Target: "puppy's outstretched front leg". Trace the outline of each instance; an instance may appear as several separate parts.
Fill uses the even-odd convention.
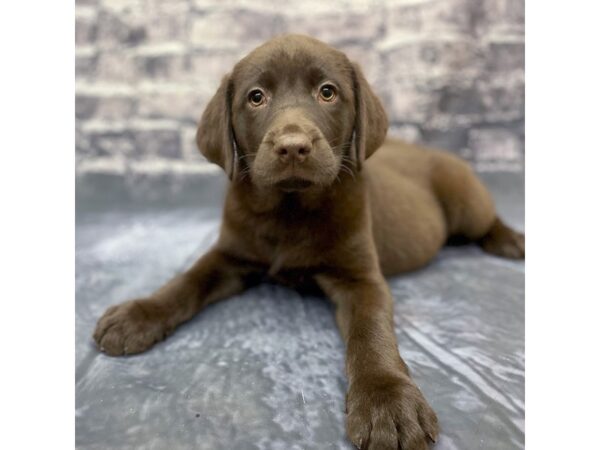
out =
[[[204,307],[210,303],[220,300],[240,292],[247,286],[248,277],[257,270],[248,263],[237,259],[218,249],[213,249],[203,256],[186,272],[174,278],[149,297],[130,301],[110,307],[98,321],[93,337],[100,349],[108,354],[113,356],[143,352],[172,333],[177,326],[190,319]]]
[[[435,441],[438,433],[437,417],[409,375],[407,367],[398,352],[393,323],[393,307],[392,298],[383,276],[378,274],[363,277],[346,277],[337,275],[318,275],[316,279],[320,286],[336,305],[336,319],[347,347],[346,368],[349,384],[347,396],[347,430],[351,441],[361,449],[379,450],[384,449],[422,450],[428,448],[427,439]]]

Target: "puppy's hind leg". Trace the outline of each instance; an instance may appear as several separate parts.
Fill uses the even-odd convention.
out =
[[[499,256],[512,259],[524,259],[525,255],[525,239],[524,234],[518,232],[505,225],[497,216],[489,230],[477,243],[485,252]]]
[[[524,235],[511,229],[499,219],[490,193],[468,164],[454,156],[446,153],[436,153],[432,182],[435,193],[444,211],[449,238],[461,238],[468,242],[476,242],[486,252],[499,256],[514,259],[523,259],[525,254]]]

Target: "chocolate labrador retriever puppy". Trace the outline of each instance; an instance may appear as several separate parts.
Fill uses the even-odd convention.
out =
[[[427,448],[427,440],[435,441],[438,434],[437,417],[414,382],[399,354],[393,323],[393,301],[384,277],[414,270],[427,264],[451,236],[474,241],[489,253],[510,258],[524,258],[524,236],[508,228],[497,216],[491,196],[466,163],[451,154],[385,139],[388,125],[386,113],[358,67],[342,53],[317,40],[305,36],[289,35],[273,39],[244,57],[224,79],[203,114],[197,132],[197,145],[206,158],[222,167],[231,179],[226,199],[220,236],[215,246],[186,271],[149,296],[110,307],[100,319],[93,337],[102,351],[114,356],[145,351],[209,304],[239,293],[265,276],[301,287],[316,284],[336,305],[336,319],[347,348],[346,368],[349,384],[347,395],[347,431],[352,442],[360,448],[417,450]]]

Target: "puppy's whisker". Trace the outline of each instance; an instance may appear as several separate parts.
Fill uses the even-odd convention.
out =
[[[255,156],[256,156],[258,152],[253,152],[255,153],[250,153],[242,155],[241,154],[238,158],[241,160],[244,160],[250,157]]]

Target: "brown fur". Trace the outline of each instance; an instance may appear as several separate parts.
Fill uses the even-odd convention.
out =
[[[232,179],[227,195],[219,241],[193,267],[150,296],[111,307],[99,321],[94,337],[101,349],[112,356],[145,351],[208,304],[240,292],[264,275],[301,287],[315,284],[336,304],[336,319],[347,347],[347,427],[350,440],[360,448],[417,450],[427,448],[427,440],[435,440],[438,433],[437,417],[411,378],[398,352],[393,323],[393,301],[384,277],[416,269],[430,261],[449,238],[455,236],[479,243],[485,251],[510,258],[524,258],[524,238],[498,220],[491,196],[466,163],[451,154],[386,139],[387,123],[385,112],[359,69],[341,53],[312,38],[291,35],[273,39],[247,56],[226,76],[199,123],[198,146],[208,159],[221,166]],[[336,96],[329,102],[320,94],[323,81],[334,84]],[[264,104],[252,105],[249,94],[258,87],[264,91]]]

